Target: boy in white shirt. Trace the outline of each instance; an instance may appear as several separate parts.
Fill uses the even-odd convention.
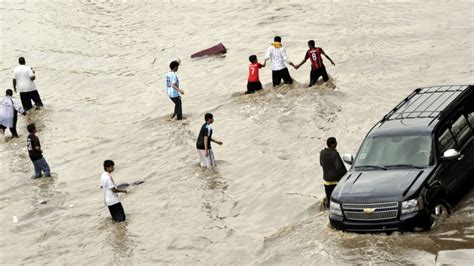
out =
[[[114,170],[114,162],[111,160],[105,160],[103,165],[105,172],[101,176],[100,186],[104,195],[104,201],[107,206],[114,221],[119,222],[125,221],[126,217],[124,212],[123,207],[118,197],[118,193],[128,193],[127,190],[122,189],[118,189],[115,184],[114,180],[111,174]]]

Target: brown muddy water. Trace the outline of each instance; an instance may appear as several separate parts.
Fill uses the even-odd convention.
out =
[[[318,209],[324,194],[318,158],[328,136],[337,136],[340,153],[355,153],[364,136],[373,124],[416,87],[436,85],[473,83],[473,1],[100,1],[2,1],[0,10],[2,30],[0,64],[2,91],[11,87],[11,71],[20,55],[36,70],[36,84],[45,104],[45,109],[19,118],[20,138],[0,144],[0,264],[329,264],[412,263],[433,265],[437,251],[474,248],[474,191],[469,193],[440,228],[429,232],[360,235],[335,231],[329,228],[327,213]],[[255,54],[261,59],[276,34],[281,35],[291,61],[302,61],[308,39],[314,39],[336,63],[335,67],[326,63],[332,82],[308,89],[309,64],[290,72],[297,83],[291,88],[271,89],[271,67],[263,68],[260,75],[265,91],[256,95],[244,96],[249,55]],[[116,163],[115,179],[118,183],[145,180],[144,184],[132,187],[129,194],[120,196],[129,220],[122,224],[112,224],[98,185],[104,159],[113,159]],[[225,144],[214,148],[219,165],[216,172],[199,169],[194,143],[206,112],[215,113],[214,136]],[[32,180],[33,168],[25,150],[26,124],[30,121],[37,122],[45,155],[54,173],[52,178]],[[164,79],[170,60],[182,59],[178,74],[183,90],[184,122],[168,121],[173,105],[165,94]],[[189,55],[220,42],[230,49],[225,56],[191,60]]]

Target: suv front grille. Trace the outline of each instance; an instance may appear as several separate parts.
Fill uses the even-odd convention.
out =
[[[398,202],[389,202],[387,203],[360,204],[352,204],[350,203],[342,204],[342,208],[345,216],[348,220],[363,221],[367,221],[386,220],[393,219],[397,218],[398,214]]]

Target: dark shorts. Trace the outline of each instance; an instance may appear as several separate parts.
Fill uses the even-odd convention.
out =
[[[258,91],[262,89],[262,85],[260,81],[250,82],[250,80],[247,84],[247,94],[254,93],[256,91]]]
[[[320,76],[321,77],[322,75],[324,82],[327,82],[329,79],[327,72],[324,66],[323,68],[315,70],[311,70],[310,75],[310,82],[309,86],[312,86],[316,84]]]
[[[124,210],[121,203],[120,202],[113,205],[109,206],[108,207],[109,210],[113,220],[117,222],[120,222],[125,221],[126,217],[125,216]]]
[[[285,84],[292,84],[293,82],[292,78],[291,77],[287,68],[285,68],[280,70],[274,71],[272,71],[272,77],[273,85],[274,87],[281,84],[281,79],[283,79]]]

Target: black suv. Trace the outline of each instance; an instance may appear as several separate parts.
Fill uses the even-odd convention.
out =
[[[343,230],[364,232],[379,231],[411,230],[418,228],[429,230],[441,215],[449,213],[451,205],[459,201],[474,182],[474,85],[463,86],[446,86],[423,88],[418,88],[379,121],[366,136],[355,158],[349,154],[343,155],[343,160],[352,166],[339,182],[333,192],[330,201],[329,219],[332,227]]]

